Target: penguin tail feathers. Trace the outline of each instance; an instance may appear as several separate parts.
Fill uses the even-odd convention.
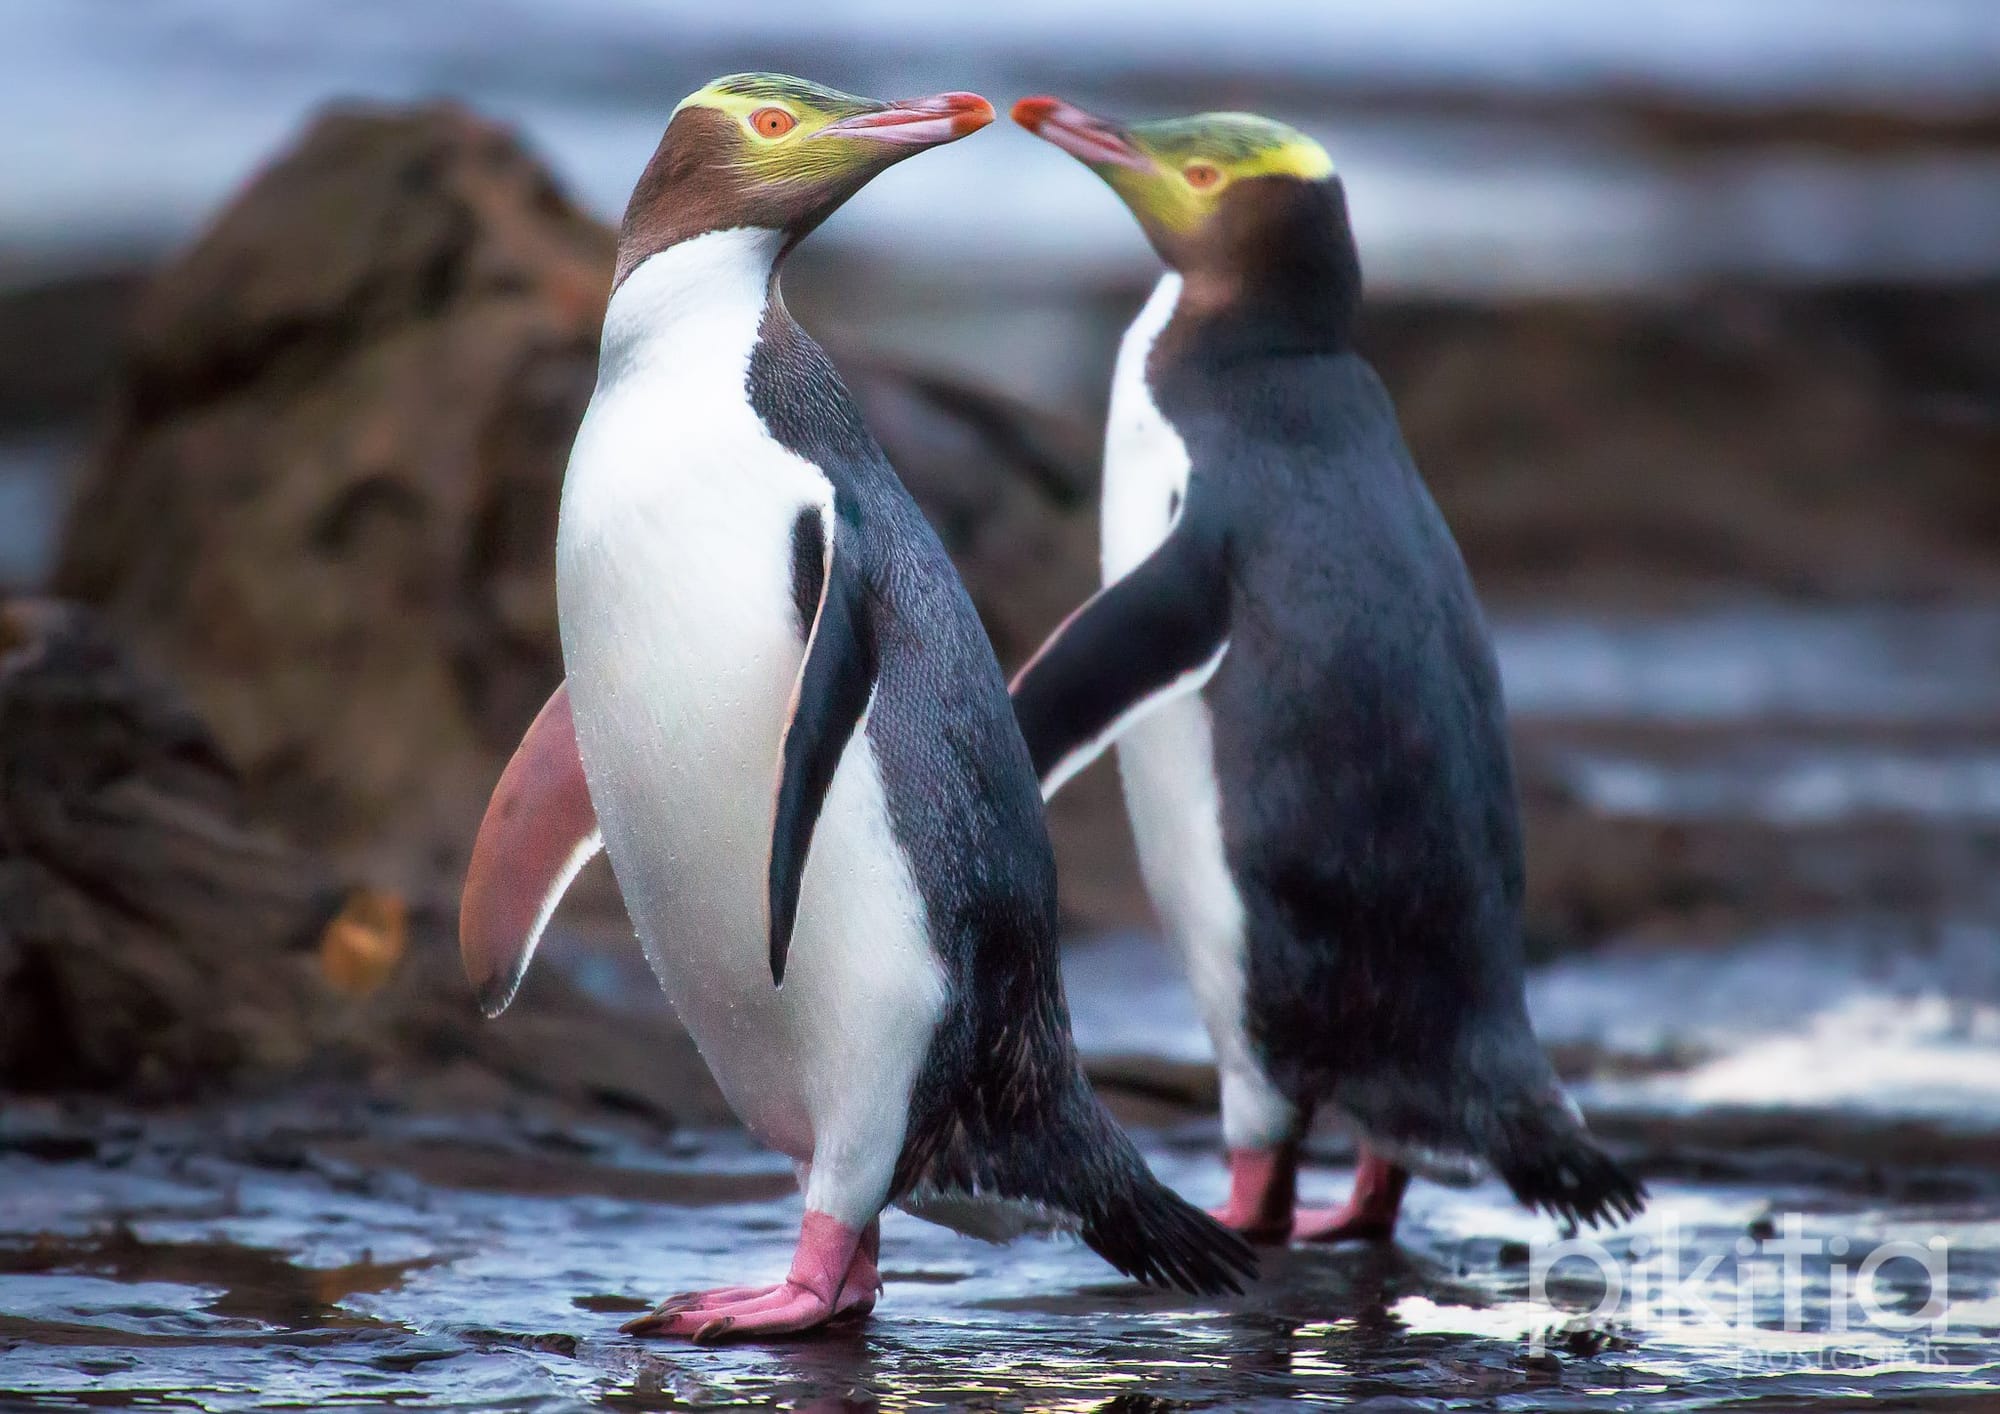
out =
[[[1628,1221],[1644,1210],[1647,1198],[1645,1187],[1602,1150],[1567,1106],[1552,1105],[1503,1120],[1486,1154],[1493,1167],[1519,1201],[1570,1224],[1593,1226]]]
[[[1409,1068],[1383,1067],[1336,1077],[1330,1095],[1376,1150],[1418,1172],[1447,1181],[1466,1182],[1487,1169],[1497,1174],[1521,1203],[1571,1225],[1599,1226],[1631,1220],[1647,1205],[1645,1187],[1599,1147],[1535,1043],[1522,1014],[1518,1026],[1473,1034],[1452,1064]]]
[[[1128,1137],[1099,1109],[1103,1133],[1092,1140],[1106,1164],[1105,1181],[1094,1185],[1090,1201],[1073,1205],[1082,1241],[1119,1271],[1139,1281],[1203,1296],[1240,1293],[1257,1272],[1257,1257],[1243,1238],[1181,1198],[1153,1175]]]
[[[1257,1257],[1244,1239],[1176,1195],[1152,1173],[1133,1141],[1096,1098],[1065,1036],[1057,1035],[1059,1065],[1043,1062],[984,1094],[991,1106],[927,1110],[915,1116],[892,1188],[900,1205],[922,1217],[986,1240],[1003,1241],[1029,1231],[1071,1233],[1128,1278],[1201,1296],[1240,1293],[1257,1272]]]

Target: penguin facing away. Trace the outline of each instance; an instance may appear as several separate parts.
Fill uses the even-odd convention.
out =
[[[880,1287],[878,1214],[889,1202],[990,1239],[1032,1229],[1070,1229],[1126,1274],[1206,1294],[1235,1289],[1254,1264],[1245,1243],[1161,1186],[1088,1089],[1073,1045],[1057,965],[1053,866],[1034,774],[990,646],[958,577],[818,346],[791,320],[777,277],[786,252],[867,181],[903,157],[983,128],[993,109],[969,93],[884,104],[775,74],[718,79],[680,104],[624,215],[597,386],[576,438],[562,496],[556,560],[565,681],[534,723],[497,787],[474,848],[461,911],[461,956],[489,1015],[507,1006],[564,887],[602,843],[656,975],[731,1104],[754,1134],[798,1164],[807,1207],[793,1264],[783,1282],[679,1295],[625,1329],[708,1340],[797,1331],[872,1309]]]
[[[1521,835],[1497,666],[1479,605],[1456,545],[1407,452],[1387,390],[1351,345],[1361,277],[1342,187],[1320,145],[1275,121],[1232,113],[1123,126],[1047,97],[1021,100],[1015,120],[1092,168],[1124,200],[1169,268],[1120,346],[1109,416],[1102,502],[1103,588],[1058,628],[1012,684],[1016,710],[1047,795],[1114,741],[1147,890],[1189,977],[1218,1058],[1232,1191],[1216,1217],[1258,1241],[1391,1237],[1411,1169],[1458,1180],[1494,1169],[1522,1203],[1590,1224],[1639,1212],[1644,1190],[1590,1140],[1534,1037],[1523,1000]],[[1354,1193],[1339,1210],[1297,1210],[1295,1184],[1301,1138],[1319,1106],[1343,1112],[1363,1142]]]

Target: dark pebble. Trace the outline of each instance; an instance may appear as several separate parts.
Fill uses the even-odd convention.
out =
[[[1538,1380],[1560,1380],[1563,1368],[1563,1361],[1550,1351],[1524,1356],[1520,1367],[1532,1377]]]

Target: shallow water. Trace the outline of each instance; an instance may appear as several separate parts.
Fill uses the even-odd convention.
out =
[[[678,1289],[777,1276],[785,1267],[799,1210],[788,1166],[731,1132],[659,1133],[529,1111],[452,1119],[329,1100],[148,1116],[18,1104],[0,1118],[0,1403],[235,1410],[334,1404],[432,1409],[952,1408],[1135,1411],[1361,1402],[1378,1409],[1802,1410],[1867,1395],[1901,1408],[1970,1408],[2000,1395],[2000,954],[1972,933],[1913,950],[1861,926],[1748,940],[1717,955],[1615,948],[1540,971],[1530,1001],[1545,1038],[1628,1062],[1578,1086],[1595,1126],[1651,1176],[1653,1210],[1629,1229],[1574,1244],[1490,1183],[1464,1190],[1417,1184],[1397,1247],[1277,1252],[1250,1294],[1217,1302],[1144,1292],[1066,1241],[988,1247],[894,1213],[884,1223],[885,1298],[867,1325],[777,1347],[709,1350],[619,1336],[625,1316]],[[1188,997],[1153,941],[1131,934],[1073,946],[1066,962],[1079,1039],[1091,1055],[1197,1063],[1206,1052]],[[1154,1169],[1196,1202],[1223,1196],[1214,1121],[1192,1116],[1139,1131]],[[1331,1132],[1315,1137],[1304,1193],[1321,1202],[1344,1191],[1351,1151]]]
[[[1726,945],[1699,949],[1617,944],[1535,970],[1526,992],[1536,1031],[1547,1045],[1577,1048],[1604,1078],[1581,1077],[1571,1087],[1600,1117],[1793,1109],[1822,1114],[1835,1129],[1864,1116],[1918,1119],[2000,1133],[2000,938],[1991,926],[1968,923],[1921,938],[1874,923],[1796,924]],[[1087,1052],[1103,1056],[1151,1056],[1183,1064],[1206,1062],[1210,1049],[1191,997],[1163,948],[1129,934],[1071,946],[1065,967],[1077,1033]]]
[[[224,1410],[336,1404],[434,1408],[1018,1408],[1128,1411],[1383,1399],[1382,1408],[1797,1408],[1806,1396],[1872,1394],[1939,1408],[2000,1386],[2000,1231],[1989,1202],[1887,1208],[1861,1195],[1671,1182],[1656,1184],[1656,1210],[1676,1223],[1680,1272],[1723,1259],[1683,1288],[1684,1311],[1644,1298],[1615,1317],[1569,1319],[1597,1305],[1608,1272],[1660,1291],[1668,1228],[1646,1225],[1536,1276],[1551,1233],[1492,1189],[1416,1191],[1401,1246],[1278,1254],[1251,1295],[1215,1303],[1141,1292],[1077,1247],[1047,1241],[988,1248],[896,1214],[885,1221],[886,1298],[867,1326],[788,1346],[707,1350],[619,1337],[617,1322],[672,1289],[780,1272],[798,1208],[784,1171],[728,1134],[658,1143],[610,1133],[538,1131],[376,1114],[320,1117],[302,1128],[249,1109],[196,1122],[91,1120],[19,1111],[7,1118],[0,1186],[0,1398],[74,1407],[171,1406]],[[1776,1257],[1735,1255],[1777,1203],[1803,1213],[1806,1239],[1845,1237],[1857,1255],[1891,1239],[1950,1238],[1944,1330],[1832,1329],[1829,1257],[1801,1261],[1797,1329],[1788,1331]],[[1158,1170],[1198,1198],[1220,1196],[1205,1123],[1148,1139]],[[564,1190],[511,1195],[467,1186],[465,1156],[566,1169]],[[1907,1257],[1884,1265],[1873,1309],[1910,1312],[1927,1301],[1933,1273]],[[1307,1187],[1330,1194],[1347,1175],[1319,1164]]]
[[[1494,633],[1510,710],[1516,718],[1690,725],[1705,728],[1745,725],[1790,728],[1830,724],[1857,727],[1960,724],[1991,729],[2000,718],[2000,610],[1990,605],[1805,608],[1769,602],[1685,615],[1536,615],[1500,620]]]

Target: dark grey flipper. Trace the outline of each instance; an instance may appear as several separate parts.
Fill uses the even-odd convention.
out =
[[[1150,708],[1201,685],[1220,663],[1229,635],[1229,591],[1221,527],[1192,520],[1187,507],[1167,539],[1133,571],[1100,591],[1066,619],[1017,677],[1011,689],[1015,712],[1046,798],[1090,762],[1124,728]]]
[[[876,649],[868,615],[859,555],[843,547],[837,507],[829,513],[803,512],[799,524],[802,532],[812,529],[808,516],[819,523],[819,535],[794,533],[794,587],[817,582],[818,601],[782,742],[769,872],[770,962],[774,983],[782,985],[811,837],[838,764],[868,704],[877,674]]]

